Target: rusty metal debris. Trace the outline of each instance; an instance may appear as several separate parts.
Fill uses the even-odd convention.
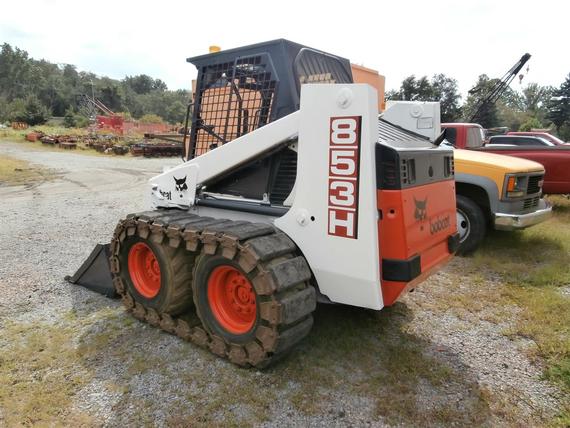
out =
[[[156,157],[177,156],[182,156],[183,152],[183,147],[181,142],[149,142],[147,138],[142,140],[112,135],[94,133],[86,135],[48,134],[38,130],[33,130],[25,135],[25,140],[31,142],[41,141],[42,145],[49,145],[70,150],[79,148],[84,149],[92,149],[98,152],[107,154],[124,155],[130,153],[134,156]]]

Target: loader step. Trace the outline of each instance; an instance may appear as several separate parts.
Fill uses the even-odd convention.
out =
[[[117,225],[110,246],[109,262],[115,289],[126,308],[134,317],[204,348],[241,366],[265,367],[286,353],[310,332],[313,322],[312,314],[316,306],[316,291],[310,283],[311,272],[305,259],[300,255],[296,246],[285,234],[266,224],[210,218],[173,210],[160,210],[130,214]],[[158,245],[161,254],[175,254],[178,265],[173,267],[173,272],[188,271],[187,286],[193,297],[193,303],[185,303],[185,310],[180,312],[181,305],[176,306],[178,311],[160,310],[131,291],[124,253],[134,241],[147,242],[156,249]],[[229,272],[229,290],[223,290],[225,280],[220,273]],[[212,294],[210,285],[215,274],[216,292]],[[209,307],[212,298],[226,299]],[[225,331],[223,326],[235,326],[235,331]],[[181,260],[194,266],[179,266]],[[177,292],[186,295],[177,283]],[[232,310],[237,320],[231,320]]]

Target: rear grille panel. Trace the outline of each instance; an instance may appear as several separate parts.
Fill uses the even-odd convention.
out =
[[[537,195],[536,197],[530,198],[525,199],[523,203],[523,209],[528,209],[533,208],[538,206],[540,198]]]
[[[540,182],[541,180],[542,182],[543,176],[541,175],[538,175],[534,176],[530,176],[528,181],[527,190],[527,195],[531,195],[534,194],[539,193],[541,189]]]

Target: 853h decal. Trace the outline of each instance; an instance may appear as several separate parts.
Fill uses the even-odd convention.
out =
[[[346,238],[358,239],[358,200],[359,168],[361,133],[361,116],[351,116],[349,117],[330,117],[329,165],[328,196],[328,234]]]

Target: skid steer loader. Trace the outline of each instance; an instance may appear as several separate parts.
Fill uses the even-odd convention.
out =
[[[414,287],[451,258],[459,243],[456,228],[453,151],[436,147],[426,138],[379,118],[377,92],[366,84],[354,84],[348,60],[283,40],[279,40],[188,59],[198,68],[189,142],[186,147],[186,162],[151,179],[148,186],[152,210],[128,215],[117,224],[110,245],[99,245],[70,281],[110,294],[117,293],[133,316],[201,346],[239,365],[263,367],[286,352],[310,332],[317,302],[345,304],[378,310],[393,304],[404,291]]]

